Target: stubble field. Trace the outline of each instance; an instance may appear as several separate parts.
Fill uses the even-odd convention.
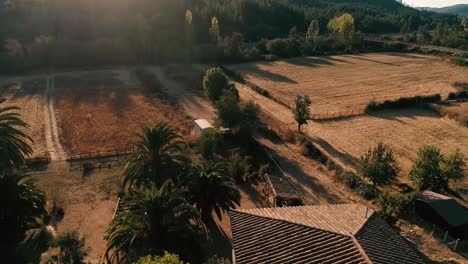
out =
[[[291,106],[297,95],[309,95],[312,102],[312,113],[322,115],[340,113],[344,115],[354,113],[362,113],[366,105],[373,100],[379,102],[406,97],[439,94],[444,98],[451,92],[457,91],[452,85],[455,82],[462,82],[468,80],[468,69],[452,65],[437,57],[414,54],[388,53],[381,53],[377,54],[366,54],[297,58],[268,62],[255,62],[228,66],[232,70],[241,73],[244,79],[266,90],[276,99],[281,101],[285,104]]]

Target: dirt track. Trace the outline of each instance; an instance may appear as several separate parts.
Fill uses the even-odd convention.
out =
[[[59,130],[58,128],[54,105],[55,78],[54,74],[47,77],[46,88],[43,97],[44,112],[45,132],[45,140],[48,152],[52,161],[59,161],[66,160],[67,156],[63,149],[62,145],[60,141]]]

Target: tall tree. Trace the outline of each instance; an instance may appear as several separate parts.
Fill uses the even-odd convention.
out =
[[[313,19],[310,23],[310,24],[306,33],[306,42],[313,45],[317,42],[317,39],[319,35],[320,29],[319,21],[317,19]]]
[[[397,164],[394,156],[393,151],[390,147],[382,143],[378,143],[376,147],[369,149],[361,158],[361,164],[360,168],[362,175],[372,181],[374,187],[379,184],[385,184],[396,177],[400,170]]]
[[[103,256],[103,262],[116,260],[121,254],[124,258],[142,256],[150,254],[161,254],[165,250],[181,250],[181,245],[186,241],[191,241],[192,236],[195,228],[191,222],[199,217],[197,210],[187,202],[182,191],[175,188],[171,181],[168,180],[158,187],[151,183],[146,189],[136,192],[129,197],[128,206],[128,211],[122,213],[116,217],[110,225],[105,235],[106,243]]]
[[[427,189],[437,191],[447,187],[448,179],[444,175],[440,165],[443,159],[443,155],[441,154],[439,149],[434,146],[429,146],[427,145],[422,147],[418,151],[418,158],[415,162],[409,174],[409,178],[417,185],[420,190],[425,190]]]
[[[0,171],[8,170],[20,165],[24,164],[26,157],[33,153],[30,144],[32,140],[23,130],[29,126],[21,119],[21,115],[15,112],[21,108],[15,106],[7,107],[0,107]],[[6,99],[0,99],[0,105],[6,101]]]
[[[330,30],[339,34],[341,40],[346,44],[350,44],[352,40],[353,35],[355,31],[355,23],[354,18],[351,14],[347,13],[341,16],[331,19],[328,24],[328,27]]]
[[[200,210],[202,218],[205,222],[205,223],[211,219],[211,213],[214,211],[219,219],[221,219],[222,211],[227,211],[240,204],[240,194],[233,178],[227,176],[227,170],[225,164],[219,163],[209,163],[204,165],[194,166],[192,169],[189,186],[190,186],[190,191],[191,199],[194,203],[196,207]]]
[[[158,122],[151,126],[143,128],[141,133],[137,134],[139,139],[134,145],[137,151],[126,159],[123,164],[123,184],[124,188],[132,189],[135,184],[139,187],[152,181],[158,187],[171,176],[178,176],[179,170],[185,166],[187,159],[183,152],[184,143],[179,135],[167,124],[162,122]]]
[[[306,95],[305,96],[297,95],[295,102],[293,111],[294,117],[298,125],[298,130],[301,131],[301,126],[308,123],[309,122],[307,121],[311,119],[310,110],[311,101],[309,97]]]
[[[216,45],[219,43],[220,35],[220,31],[219,22],[217,18],[215,17],[214,16],[211,20],[211,26],[209,30],[209,31],[211,38],[212,42]]]
[[[218,67],[214,67],[207,70],[205,75],[203,79],[203,87],[206,95],[212,102],[216,102],[226,91],[228,91],[235,95],[238,100],[238,93],[236,88],[235,90],[235,84],[231,83],[224,73],[222,69]]]

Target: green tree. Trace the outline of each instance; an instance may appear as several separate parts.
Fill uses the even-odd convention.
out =
[[[449,180],[459,181],[463,179],[466,175],[465,174],[465,165],[466,167],[464,155],[457,149],[454,153],[443,159],[441,166],[442,172],[443,173],[445,178]]]
[[[124,259],[130,256],[140,256],[150,254],[160,254],[165,250],[181,250],[181,243],[192,241],[195,228],[192,223],[199,215],[196,209],[191,205],[187,201],[182,190],[175,188],[172,182],[168,180],[158,187],[151,183],[146,189],[133,193],[128,199],[128,210],[120,214],[113,220],[105,234],[106,245],[103,256],[103,262],[116,260],[122,254]]]
[[[208,163],[208,164],[193,166],[189,185],[191,200],[200,211],[203,220],[206,224],[211,218],[211,213],[214,211],[220,220],[222,216],[222,211],[227,211],[240,204],[240,193],[234,181],[231,177],[227,176],[227,172],[225,164],[221,163]]]
[[[223,143],[223,136],[214,128],[210,128],[203,130],[203,131],[197,143],[199,151],[205,159],[211,159],[215,153],[219,150]]]
[[[307,43],[315,46],[317,39],[319,35],[320,29],[319,21],[316,19],[314,19],[311,21],[306,33],[306,41]]]
[[[346,44],[350,44],[352,40],[354,32],[355,32],[355,23],[354,19],[352,15],[348,13],[346,13],[341,16],[331,19],[328,24],[328,27],[331,31],[339,34],[341,40]]]
[[[298,130],[301,131],[301,126],[308,123],[309,122],[307,121],[311,119],[310,110],[311,101],[309,97],[306,95],[305,96],[297,95],[295,102],[293,111],[294,117],[298,125]]]
[[[27,231],[38,227],[43,218],[47,215],[46,204],[46,194],[40,190],[30,176],[22,172],[15,170],[5,170],[0,172],[0,200],[2,204],[0,211],[0,232],[2,239],[0,239],[0,247],[3,253],[2,259],[7,261],[7,263],[16,263],[16,255],[18,247],[28,240],[26,235]]]
[[[214,16],[211,20],[211,26],[209,30],[210,35],[212,42],[216,45],[218,44],[220,37],[220,31],[219,22],[217,18],[215,17]]]
[[[20,114],[14,112],[21,109],[15,106],[7,107],[0,107],[0,171],[9,170],[17,166],[24,164],[26,157],[33,153],[30,144],[32,140],[25,132],[21,131],[29,127],[21,118]],[[0,105],[6,101],[6,99],[0,99]]]
[[[415,204],[415,193],[401,194],[393,194],[389,192],[384,192],[379,195],[377,202],[378,206],[379,204],[380,209],[379,213],[385,220],[391,224],[393,224],[399,219],[406,219],[414,212]]]
[[[144,128],[138,135],[139,140],[134,144],[136,151],[123,162],[123,186],[130,190],[135,185],[139,187],[149,182],[152,182],[159,186],[171,176],[176,176],[186,163],[187,159],[183,151],[184,147],[184,143],[179,135],[167,124],[162,122],[158,122],[153,125]]]
[[[238,93],[236,88],[234,84],[229,82],[229,80],[224,73],[222,69],[218,67],[214,67],[207,70],[203,80],[203,87],[206,95],[212,102],[216,102],[226,91],[228,91],[234,94],[238,97]]]
[[[156,256],[148,255],[140,258],[135,264],[184,264],[184,262],[180,259],[178,255],[169,253],[170,252],[164,251],[164,255],[162,256]]]
[[[79,237],[78,231],[70,231],[72,232],[67,232],[58,236],[53,243],[53,247],[59,248],[59,252],[57,255],[51,256],[47,263],[68,264],[78,264],[85,263],[84,259],[88,254],[91,249],[90,247],[85,248],[85,239]]]
[[[421,190],[425,190],[427,189],[437,191],[447,187],[448,183],[448,179],[444,175],[440,165],[443,160],[443,155],[441,154],[439,149],[434,146],[429,146],[427,145],[420,148],[418,152],[418,158],[415,162],[409,174],[410,180]]]
[[[242,34],[237,32],[235,32],[230,36],[225,37],[224,44],[224,52],[227,57],[233,59],[241,59],[242,51],[242,47],[244,40],[244,38]]]
[[[218,100],[216,104],[217,114],[217,122],[223,126],[229,128],[233,128],[237,127],[241,119],[241,109],[238,100],[236,96],[230,93],[226,93]]]
[[[394,156],[393,151],[390,147],[382,143],[378,143],[377,146],[366,151],[366,152],[361,158],[361,164],[360,168],[362,175],[372,181],[374,187],[381,184],[385,184],[396,177],[400,170],[397,164]]]
[[[187,50],[189,54],[189,61],[191,61],[192,52],[193,40],[193,16],[191,10],[187,10],[185,14],[185,18],[186,44]]]

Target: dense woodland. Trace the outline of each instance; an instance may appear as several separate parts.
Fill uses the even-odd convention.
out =
[[[244,36],[241,40],[249,43],[267,39],[288,37],[292,29],[299,36],[303,36],[312,19],[318,21],[321,35],[328,34],[328,20],[349,12],[354,18],[356,32],[379,34],[384,33],[407,33],[421,31],[428,32],[440,25],[455,32],[462,32],[461,19],[455,15],[441,14],[413,9],[393,0],[356,0],[352,1],[332,0],[175,0],[152,1],[148,0],[87,0],[77,1],[55,0],[0,0],[0,16],[2,20],[0,27],[0,72],[27,70],[40,68],[106,65],[112,64],[157,63],[168,61],[183,61],[188,58],[199,61],[213,60],[217,51],[206,46],[223,46],[223,38],[239,31]],[[219,37],[214,43],[209,30],[213,16],[217,18]],[[251,51],[254,55],[262,50]]]

